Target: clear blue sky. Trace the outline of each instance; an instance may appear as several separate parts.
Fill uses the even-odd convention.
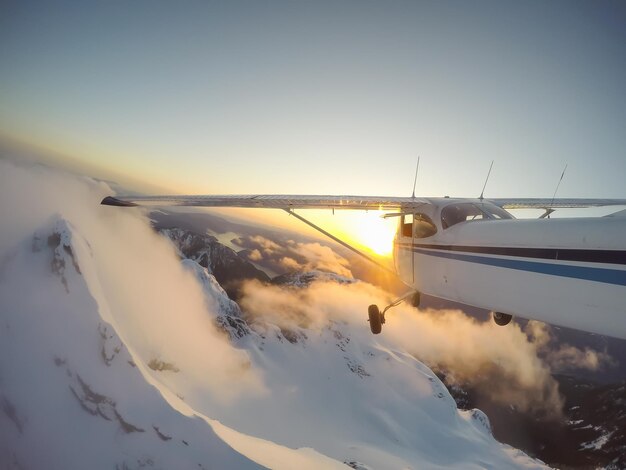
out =
[[[338,193],[410,195],[416,156],[422,156],[417,194],[478,196],[491,159],[496,161],[486,194],[494,197],[551,196],[565,163],[570,163],[559,196],[626,197],[626,3],[622,1],[492,1],[395,2],[145,1],[4,1],[0,7],[0,132],[6,136],[60,151],[85,161],[185,193]]]

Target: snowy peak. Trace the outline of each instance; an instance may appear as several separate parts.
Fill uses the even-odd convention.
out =
[[[160,229],[159,232],[171,240],[177,249],[181,258],[186,258],[195,261],[203,267],[209,269],[211,265],[215,264],[216,260],[211,259],[213,255],[215,257],[213,248],[217,245],[217,239],[209,235],[202,235],[176,228],[169,228],[167,229]]]
[[[219,284],[225,288],[231,298],[238,298],[238,288],[241,280],[254,279],[264,282],[269,282],[269,277],[246,259],[240,256],[233,250],[219,243],[215,237],[208,235],[203,235],[177,228],[159,229],[159,233],[170,239],[175,246],[181,258],[186,258],[194,261],[214,275]]]
[[[88,243],[70,222],[56,215],[15,251],[2,267],[0,284],[0,462],[10,463],[9,468],[92,468],[96,469],[183,468],[189,469],[210,468],[216,463],[222,468],[259,468],[253,462],[242,456],[219,438],[208,423],[182,414],[170,405],[142,370],[150,368],[133,357],[113,325],[103,318],[109,308],[99,290],[99,270]],[[154,374],[168,374],[167,369]]]
[[[209,311],[215,313],[215,322],[218,327],[229,335],[232,341],[238,339],[250,334],[250,329],[242,317],[242,313],[237,303],[230,299],[227,294],[210,272],[195,261],[188,259],[183,259],[182,263],[185,269],[192,272],[203,288],[205,296],[205,300],[210,307]]]
[[[50,269],[53,274],[59,277],[67,293],[69,293],[69,287],[66,275],[66,270],[72,267],[75,273],[81,274],[81,270],[74,250],[72,244],[74,238],[73,229],[70,223],[59,216],[55,216],[46,227],[40,230],[33,236],[32,243],[32,252],[47,252],[50,256]]]

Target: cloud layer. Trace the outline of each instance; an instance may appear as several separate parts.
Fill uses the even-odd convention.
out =
[[[329,247],[316,242],[312,243],[298,242],[290,239],[281,244],[260,236],[242,236],[233,240],[235,245],[248,250],[248,258],[252,261],[265,266],[277,273],[282,273],[294,271],[308,271],[317,270],[335,273],[347,277],[352,277],[348,261],[336,253]]]
[[[375,338],[391,347],[408,351],[430,366],[446,370],[450,382],[471,385],[497,402],[516,405],[520,409],[559,416],[563,405],[556,382],[550,373],[576,368],[591,370],[611,365],[611,358],[606,354],[588,349],[581,350],[568,345],[553,346],[549,326],[531,321],[524,332],[516,323],[502,328],[490,321],[480,322],[457,310],[417,310],[404,304],[387,312],[387,321],[382,335]],[[387,293],[378,288],[363,282],[342,285],[330,282],[315,282],[306,288],[298,289],[281,286],[266,286],[256,282],[249,282],[244,286],[241,304],[245,312],[253,319],[261,319],[275,323],[284,328],[302,327],[309,328],[321,328],[331,320],[349,322],[356,333],[369,330],[366,320],[367,306],[371,304],[386,305],[390,300]]]

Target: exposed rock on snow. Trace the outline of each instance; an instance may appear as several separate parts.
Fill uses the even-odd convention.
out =
[[[205,295],[205,300],[208,306],[210,312],[214,312],[216,325],[222,330],[228,334],[231,339],[238,339],[250,333],[250,329],[247,324],[242,318],[242,313],[237,303],[230,299],[227,294],[207,268],[202,267],[196,262],[189,259],[183,259],[182,264],[188,271],[192,272],[203,288]]]
[[[74,269],[76,273],[80,274],[81,272],[71,247],[72,236],[71,228],[68,222],[63,219],[55,218],[51,225],[46,231],[48,235],[38,233],[33,236],[32,245],[33,252],[41,252],[47,245],[50,255],[50,264],[51,272],[60,278],[63,285],[67,293],[69,293],[69,289],[66,276],[65,277],[66,266],[69,262]]]
[[[148,367],[154,371],[170,371],[175,373],[181,371],[174,364],[159,360],[160,359],[152,359],[147,363]]]
[[[219,243],[215,237],[210,235],[202,235],[175,228],[160,229],[159,232],[169,238],[175,245],[181,257],[193,260],[213,274],[220,285],[226,287],[231,297],[235,298],[237,293],[236,283],[245,279],[254,279],[264,282],[269,282],[269,278],[264,272],[258,269],[244,257],[239,256],[235,251]]]
[[[272,284],[291,286],[300,288],[309,286],[312,282],[335,282],[341,284],[349,284],[357,282],[354,278],[350,278],[333,273],[321,271],[310,271],[306,272],[294,272],[281,275],[273,278],[272,280]]]

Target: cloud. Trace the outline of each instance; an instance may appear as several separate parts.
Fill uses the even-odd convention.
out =
[[[616,361],[608,353],[587,348],[582,350],[570,345],[562,345],[557,350],[549,351],[546,359],[554,372],[560,372],[575,369],[582,369],[591,371],[595,371],[607,367],[611,367],[616,365]]]
[[[551,327],[544,323],[534,321],[530,321],[525,330],[527,334],[545,360],[550,366],[551,370],[555,372],[565,372],[571,370],[582,370],[595,371],[608,368],[617,365],[617,361],[604,351],[597,351],[590,348],[579,349],[566,343],[562,344],[556,345],[553,337],[551,333]]]
[[[281,249],[280,245],[279,245],[273,241],[263,237],[259,235],[249,236],[247,237],[250,243],[252,243],[256,245],[262,250],[264,254],[269,255],[273,254],[276,251],[280,251]]]
[[[283,268],[288,271],[296,271],[303,270],[304,266],[302,265],[292,258],[288,257],[282,257],[279,261],[279,265]]]
[[[34,233],[48,224],[51,216],[64,218],[88,244],[91,252],[78,259],[84,273],[91,271],[93,276],[83,276],[91,294],[98,300],[100,312],[109,311],[114,328],[135,357],[147,365],[152,360],[171,363],[181,370],[178,374],[158,374],[159,380],[175,380],[171,383],[181,395],[210,394],[218,400],[226,401],[239,394],[262,390],[260,379],[251,367],[246,353],[232,347],[222,333],[213,324],[216,306],[207,304],[201,287],[192,274],[183,268],[171,243],[153,231],[147,218],[138,210],[123,210],[99,205],[101,198],[112,193],[106,184],[38,165],[19,165],[0,159],[0,261],[32,238]],[[30,291],[29,279],[22,279],[23,291],[18,296]],[[2,299],[2,308],[10,308],[11,299]],[[69,285],[70,295],[74,287]]]
[[[286,240],[282,245],[261,236],[242,236],[233,240],[234,244],[248,250],[247,258],[281,274],[287,271],[298,271],[303,272],[317,270],[335,273],[347,277],[353,277],[349,267],[349,261],[336,253],[329,247],[316,242],[310,243],[299,242],[292,240]]]
[[[248,254],[248,258],[252,261],[259,261],[263,259],[263,257],[259,250],[258,249],[254,249]]]
[[[374,340],[388,343],[388,347],[406,350],[430,366],[446,371],[449,381],[463,385],[469,385],[502,404],[515,404],[517,408],[555,416],[560,415],[563,405],[556,382],[550,374],[565,367],[595,368],[609,363],[608,355],[589,350],[582,351],[571,346],[551,348],[550,329],[533,322],[529,334],[514,323],[502,329],[491,321],[480,322],[457,310],[419,310],[403,305],[388,311],[383,333]],[[296,327],[323,328],[330,320],[348,322],[356,333],[370,335],[366,320],[367,307],[371,304],[386,305],[390,300],[387,293],[378,288],[363,282],[342,285],[331,282],[315,282],[306,288],[298,289],[281,286],[269,286],[256,282],[249,282],[244,285],[241,306],[251,319],[272,322],[284,328]]]

